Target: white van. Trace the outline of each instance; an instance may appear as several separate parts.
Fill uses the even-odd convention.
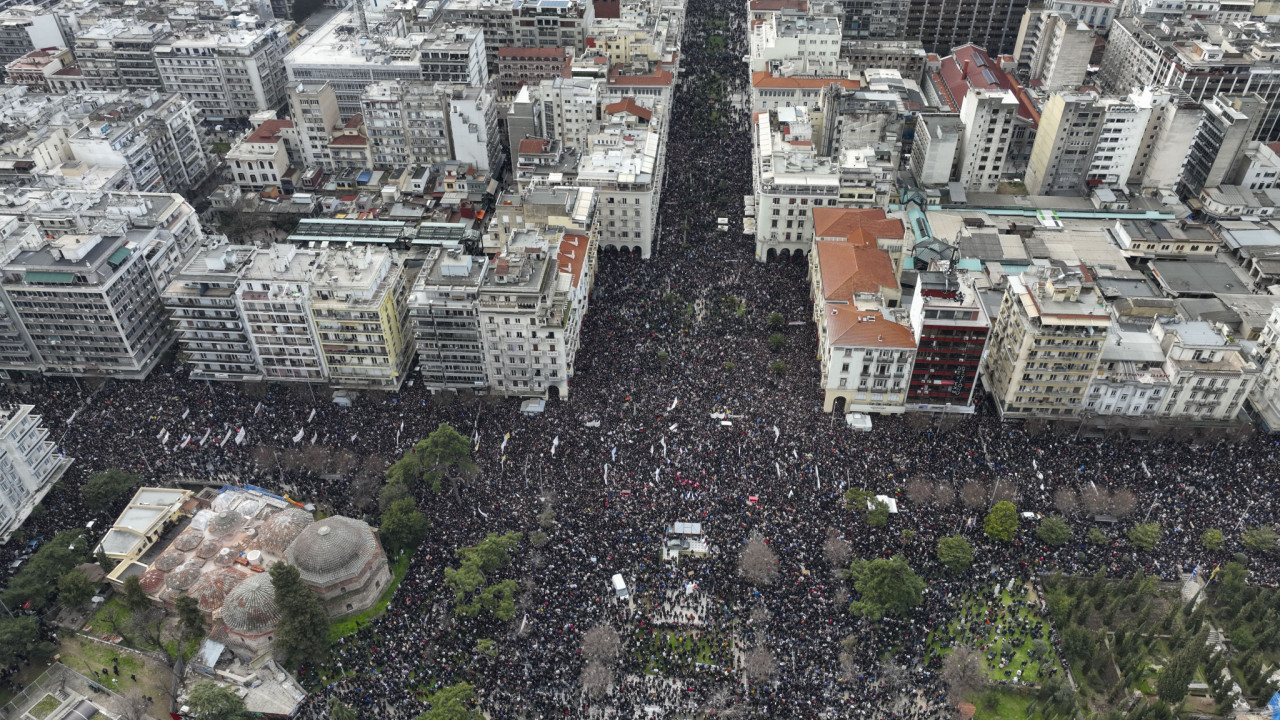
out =
[[[630,593],[626,583],[621,573],[612,575],[612,585],[616,596],[620,599],[624,599],[628,598]]]

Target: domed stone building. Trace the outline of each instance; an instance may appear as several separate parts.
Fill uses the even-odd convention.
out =
[[[391,578],[387,559],[374,530],[366,522],[339,516],[335,516],[308,525],[286,549],[283,559],[298,568],[301,579],[318,594],[331,616],[337,617],[362,611],[375,603]]]
[[[222,621],[226,628],[230,641],[257,650],[265,649],[273,639],[272,635],[280,619],[280,615],[275,602],[275,591],[269,573],[261,573],[252,575],[237,585],[228,593],[220,611]]]

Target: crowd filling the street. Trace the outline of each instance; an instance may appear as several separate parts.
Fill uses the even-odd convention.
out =
[[[298,717],[326,718],[337,700],[364,718],[407,720],[426,712],[433,693],[463,681],[475,689],[476,707],[492,718],[593,717],[942,718],[957,712],[941,672],[949,643],[968,643],[990,660],[999,684],[1058,676],[1058,633],[1033,610],[1040,577],[1050,573],[1127,578],[1138,572],[1169,581],[1231,561],[1243,532],[1276,517],[1280,453],[1265,433],[1214,440],[1079,438],[1000,419],[986,400],[974,415],[877,417],[872,432],[853,432],[840,414],[823,413],[805,264],[754,261],[752,243],[742,236],[743,198],[751,194],[751,121],[743,62],[748,21],[739,1],[697,0],[689,5],[653,259],[603,249],[568,400],[551,399],[541,415],[524,415],[517,400],[432,392],[412,380],[395,393],[363,392],[346,408],[306,385],[194,382],[172,357],[142,382],[33,378],[4,388],[5,402],[33,404],[60,449],[77,460],[23,529],[23,538],[45,538],[93,520],[98,533],[115,519],[111,508],[94,512],[83,505],[79,486],[92,474],[113,468],[141,475],[147,484],[253,484],[376,525],[384,472],[443,423],[469,439],[476,470],[447,478],[441,493],[422,482],[409,488],[430,525],[385,611],[331,645],[329,657],[300,665],[297,676],[309,693]],[[456,550],[509,531],[521,534],[508,566],[491,574],[518,584],[510,620],[488,612],[457,615],[444,570],[458,566]],[[903,558],[924,581],[920,603],[899,616],[850,613],[859,592],[846,575],[852,561]],[[997,501],[1013,502],[1020,525],[1009,542],[990,538],[982,519]],[[973,564],[958,572],[938,560],[938,541],[955,534],[973,544]],[[845,495],[856,488],[892,501],[893,512],[876,526]],[[705,551],[666,553],[675,522],[699,523]],[[1063,545],[1048,545],[1033,533],[1041,516],[1064,515],[1071,535]],[[1248,556],[1249,582],[1271,585],[1280,578],[1273,552]],[[1144,551],[1126,537],[1137,523],[1158,523],[1160,541]],[[1038,647],[1041,656],[995,650],[1003,635]],[[1211,527],[1226,533],[1222,549],[1207,550],[1200,538]],[[12,541],[0,549],[0,566],[7,567],[26,544]],[[990,596],[1003,587],[994,610],[973,600]]]

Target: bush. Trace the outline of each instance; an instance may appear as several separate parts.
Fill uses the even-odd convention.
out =
[[[1277,548],[1277,534],[1272,528],[1263,526],[1246,531],[1241,536],[1242,543],[1247,550],[1257,553],[1271,552]]]
[[[937,554],[938,560],[950,569],[957,571],[963,571],[971,565],[974,555],[972,545],[964,538],[957,535],[942,538],[938,541]]]
[[[790,367],[784,362],[779,360],[771,363],[769,367],[772,372],[777,375],[785,375]]]
[[[1225,539],[1223,533],[1217,529],[1208,529],[1201,535],[1201,542],[1204,548],[1211,551],[1218,551],[1222,549],[1225,543]]]
[[[767,344],[769,349],[774,352],[780,351],[786,344],[786,338],[780,333],[772,333],[767,340]]]
[[[1091,528],[1087,533],[1086,538],[1090,543],[1099,546],[1108,544],[1111,540],[1107,535],[1097,528]]]
[[[104,510],[114,503],[132,493],[141,482],[141,478],[138,474],[128,473],[115,469],[94,474],[85,482],[81,489],[81,493],[85,506],[91,510]]]
[[[785,323],[785,319],[781,313],[777,312],[773,312],[768,316],[767,323],[769,328],[774,329],[781,328]]]
[[[990,538],[1007,542],[1012,541],[1017,531],[1018,523],[1017,509],[1011,502],[1002,501],[995,504],[987,515],[984,521],[984,531]]]

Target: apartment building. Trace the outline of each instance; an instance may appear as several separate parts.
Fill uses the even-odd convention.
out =
[[[409,300],[410,321],[415,339],[421,379],[426,386],[433,389],[483,389],[489,385],[478,305],[481,282],[487,273],[488,259],[484,256],[469,256],[457,245],[430,248],[414,283]]]
[[[1164,369],[1171,386],[1169,395],[1160,413],[1163,418],[1195,422],[1231,422],[1236,420],[1259,377],[1259,366],[1246,356],[1240,344],[1229,338],[1210,322],[1159,318],[1150,329],[1165,355]]]
[[[478,88],[486,88],[489,84],[489,71],[485,53],[484,31],[477,27],[444,25],[431,30],[420,37],[419,52],[421,70],[420,79],[430,83],[440,83],[463,84]],[[410,38],[419,39],[416,34]]]
[[[400,253],[386,247],[366,244],[359,248],[334,248],[322,253],[318,259],[311,284],[310,308],[316,336],[320,344],[326,376],[330,385],[347,388],[398,390],[406,378],[412,358],[413,334],[408,322],[408,292],[411,284]]]
[[[950,182],[963,133],[963,125],[956,115],[921,114],[918,120],[910,160],[910,167],[917,183],[925,188],[945,185]]]
[[[1241,95],[1217,95],[1204,104],[1205,113],[1193,139],[1184,166],[1180,191],[1186,197],[1196,198],[1206,188],[1212,188],[1223,184],[1247,145],[1254,138],[1266,112],[1266,102],[1257,94]]]
[[[899,309],[901,291],[889,253],[856,241],[814,241],[809,256],[810,295],[814,303],[813,318],[817,327],[821,382],[824,395],[824,411],[896,414],[904,411],[916,352],[916,344],[903,309]]]
[[[1108,234],[1128,257],[1148,260],[1165,258],[1186,259],[1212,259],[1222,247],[1221,241],[1208,226],[1183,219],[1176,221],[1118,220]]]
[[[1126,330],[1114,324],[1104,344],[1096,375],[1088,390],[1083,413],[1097,416],[1149,420],[1157,419],[1169,396],[1171,384],[1165,369],[1165,354],[1158,341],[1145,330]]]
[[[556,77],[539,83],[531,95],[532,101],[540,104],[541,110],[538,114],[541,120],[543,137],[559,140],[565,148],[585,151],[590,136],[600,131],[601,123],[602,87],[598,79],[584,78],[564,78]]]
[[[1255,362],[1259,368],[1258,378],[1249,395],[1249,404],[1253,412],[1268,431],[1273,432],[1280,428],[1280,305],[1271,312],[1257,341],[1257,353]]]
[[[971,278],[949,270],[930,270],[918,273],[915,292],[910,305],[911,329],[917,348],[906,399],[908,409],[947,412],[972,413],[981,362],[984,356],[991,327],[990,319]]]
[[[498,93],[501,98],[506,99],[515,96],[524,86],[535,86],[544,80],[555,78],[567,78],[571,76],[570,70],[573,58],[571,49],[566,47],[531,48],[507,46],[497,49],[497,63]]]
[[[1105,304],[1092,282],[1087,281],[1077,269],[1035,266],[1021,275],[1009,276],[998,316],[994,322],[982,371],[984,387],[992,396],[1002,417],[1034,417],[1078,416],[1085,408],[1088,389],[1096,374],[1105,341],[1112,325]]]
[[[969,44],[954,49],[951,55],[940,59],[931,59],[921,86],[927,104],[938,108],[940,112],[959,114],[966,127],[965,140],[961,147],[961,159],[971,157],[977,161],[970,166],[969,177],[983,187],[990,186],[993,161],[998,156],[1003,167],[1001,171],[1015,175],[1023,173],[1029,159],[1040,117],[1036,102],[1011,73],[1017,64],[1010,55],[993,57],[980,47]],[[974,91],[981,91],[970,104],[970,120],[966,121],[965,103]],[[995,132],[990,138],[975,131],[979,125]],[[1003,109],[1015,109],[1011,116]],[[979,171],[976,165],[985,165],[986,169]],[[981,160],[982,155],[988,155],[986,162]],[[1009,97],[1014,100],[1013,106],[1008,103]]]
[[[600,132],[589,137],[588,151],[580,158],[576,183],[584,187],[594,188],[599,210],[599,244],[605,247],[634,251],[646,260],[650,257],[659,231],[658,216],[665,166],[665,134],[652,112],[628,100],[603,107],[607,122]]]
[[[19,248],[3,265],[0,287],[30,343],[30,362],[0,364],[0,369],[62,375],[92,374],[131,379],[146,378],[172,340],[155,282],[142,252],[136,252],[124,234],[63,235]]]
[[[55,453],[55,443],[49,440],[49,431],[41,422],[41,416],[34,414],[35,405],[19,404],[0,410],[0,538],[7,542],[14,530],[18,529],[74,460],[64,455]]]
[[[872,34],[866,39],[849,39],[850,20],[847,15],[842,25],[846,35],[841,43],[840,60],[848,64],[851,73],[861,73],[870,69],[889,69],[899,71],[903,77],[915,81],[922,77],[927,61],[927,54],[918,39],[889,39],[895,35]]]
[[[442,89],[446,106],[452,159],[468,164],[487,174],[498,174],[505,163],[505,144],[498,127],[498,107],[494,94],[487,89],[455,84]]]
[[[1099,96],[1092,92],[1070,92],[1051,95],[1042,107],[1041,118],[1024,182],[1031,195],[1083,195],[1089,190],[1087,180],[1104,113]]]
[[[252,261],[256,247],[221,243],[201,248],[162,293],[163,301],[184,362],[192,379],[201,380],[245,381],[261,380],[263,376],[254,347],[250,340],[246,314],[237,292],[242,276]]]
[[[1068,13],[1042,10],[1028,12],[1023,19],[1023,25],[1013,54],[1020,64],[1028,67],[1028,79],[1039,82],[1039,87],[1046,93],[1077,91],[1086,78],[1097,35],[1088,24]]]
[[[920,39],[926,51],[940,55],[966,43],[972,43],[996,53],[1009,53],[1013,51],[1022,18],[1029,4],[1027,0],[985,0],[978,2],[963,2],[959,0],[911,0],[905,37]]]
[[[873,42],[888,41],[899,41],[908,38],[908,21],[911,3],[907,0],[840,0],[839,7],[843,11],[842,36],[847,41],[859,42],[865,39]],[[909,42],[914,42],[918,48],[920,44],[912,38]]]
[[[449,160],[452,156],[449,139],[447,100],[435,83],[401,81],[375,83],[367,87],[361,97],[361,110],[369,140],[371,154],[376,165],[383,167],[407,167],[415,165],[428,166]]]
[[[833,86],[846,90],[854,91],[862,87],[861,81],[840,77],[783,77],[774,75],[767,71],[758,71],[751,74],[752,112],[756,113],[790,107],[807,107],[813,110],[819,109],[824,103],[824,94]]]
[[[48,10],[29,4],[15,4],[0,10],[0,65],[8,63],[27,55],[33,51],[48,48],[66,48],[69,44],[55,15]]]
[[[162,93],[152,90],[130,92],[119,100],[101,105],[87,118],[87,122],[66,139],[70,156],[87,164],[124,168],[130,177],[132,188],[142,192],[186,192],[198,187],[213,171],[215,163],[205,148],[199,124],[199,111],[190,100],[178,93]]]
[[[244,192],[256,192],[270,187],[279,186],[290,166],[286,135],[292,133],[293,123],[289,120],[270,119],[265,121],[237,141],[226,154],[225,159],[234,181]]]
[[[510,42],[505,44],[521,47],[572,47],[577,54],[585,51],[587,39],[594,24],[594,6],[590,0],[533,0],[518,3],[509,11],[512,30]]]
[[[814,131],[807,108],[781,108],[756,115],[753,149],[753,181],[757,212],[755,255],[758,261],[801,255],[809,252],[814,236],[811,208],[823,206],[836,207],[840,194],[840,168],[830,157],[818,155],[814,149]]]
[[[514,232],[505,249],[488,265],[481,286],[478,305],[485,346],[485,360],[490,392],[502,395],[567,398],[582,320],[587,310],[594,269],[595,243],[593,238],[529,229]]]
[[[331,168],[335,167],[331,146],[335,133],[342,125],[336,94],[329,82],[317,83],[295,83],[288,88],[286,95],[297,145],[297,152],[304,167]]]
[[[74,52],[83,81],[89,89],[162,89],[163,85],[155,60],[155,49],[171,40],[172,34],[168,24],[121,18],[111,18],[75,33]]]
[[[1020,105],[1013,93],[1007,90],[975,89],[970,88],[960,108],[960,119],[963,129],[957,157],[959,182],[970,192],[994,192],[1010,169],[1008,159]]]
[[[827,16],[811,16],[797,17],[774,13],[762,22],[752,26],[749,38],[750,70],[754,72],[776,72],[783,64],[794,63],[799,66],[804,74],[835,74],[841,48],[841,26],[838,18]]]
[[[291,22],[283,20],[257,23],[254,17],[232,19],[229,27],[206,25],[186,30],[169,38],[154,48],[154,60],[162,85],[167,91],[183,93],[206,117],[245,118],[262,111],[279,109],[285,99],[285,73],[283,59],[290,49]]]
[[[236,296],[243,311],[251,343],[258,358],[264,379],[276,381],[322,382],[327,377],[320,344],[311,312],[311,284],[321,251],[290,245],[275,244],[268,249],[257,252],[244,270],[236,290]]]

